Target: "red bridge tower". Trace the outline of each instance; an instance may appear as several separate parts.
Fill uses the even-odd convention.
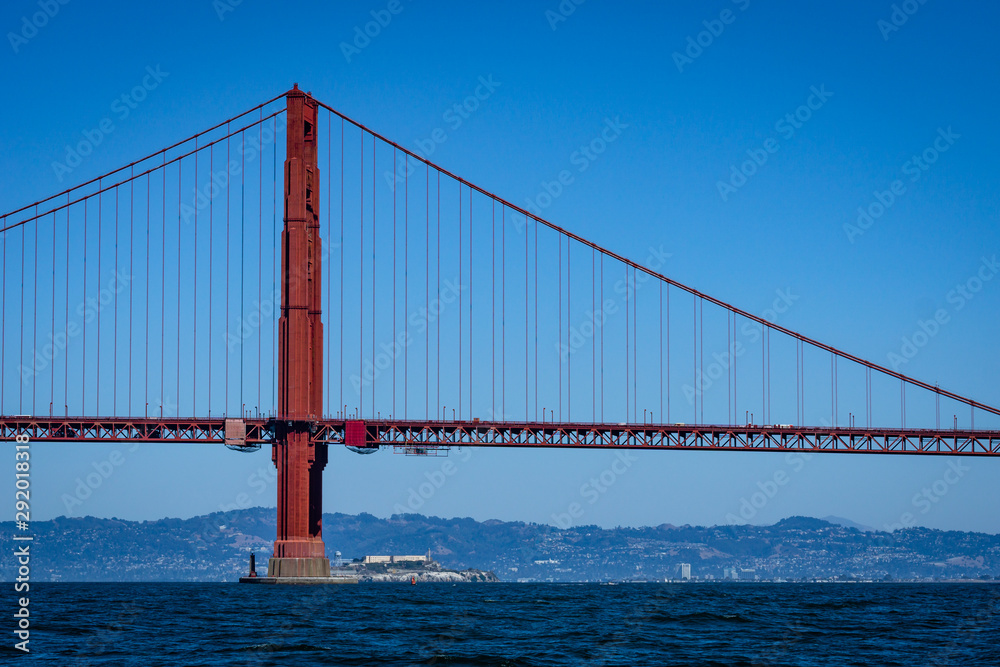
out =
[[[284,168],[284,226],[281,238],[282,255],[281,312],[279,323],[278,398],[275,440],[272,451],[278,479],[277,536],[268,568],[268,577],[330,576],[330,566],[322,539],[322,472],[327,462],[327,445],[313,439],[314,424],[322,418],[323,393],[321,298],[321,242],[319,230],[319,174],[317,158],[317,103],[296,86],[287,95],[287,153]]]

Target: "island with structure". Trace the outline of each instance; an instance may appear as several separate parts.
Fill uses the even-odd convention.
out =
[[[368,555],[346,563],[341,559],[338,551],[331,565],[331,576],[355,577],[359,582],[398,582],[415,583],[430,582],[471,583],[476,582],[491,583],[500,581],[494,572],[470,568],[462,571],[448,569],[432,559],[429,552],[425,555]]]

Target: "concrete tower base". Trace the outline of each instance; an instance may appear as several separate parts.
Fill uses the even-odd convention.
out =
[[[269,559],[267,576],[276,578],[291,577],[330,577],[330,560],[324,557],[294,558],[282,557],[278,559],[273,557]]]

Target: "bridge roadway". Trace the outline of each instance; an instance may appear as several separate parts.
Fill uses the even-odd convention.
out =
[[[595,449],[654,449],[773,452],[792,451],[843,453],[984,456],[1000,456],[1000,430],[918,429],[846,427],[800,427],[784,425],[708,425],[620,423],[499,422],[448,420],[360,420],[326,419],[312,423],[313,441],[348,446],[364,452],[388,445],[404,453],[419,455],[442,454],[452,447],[533,447]],[[123,442],[227,444],[235,449],[255,449],[274,442],[288,423],[270,418],[229,419],[219,418],[121,418],[0,416],[0,440],[13,440],[17,434],[28,434],[33,442]]]

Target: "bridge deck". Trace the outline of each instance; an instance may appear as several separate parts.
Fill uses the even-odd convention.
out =
[[[722,425],[452,421],[394,420],[332,420],[316,421],[314,436],[316,441],[371,449],[387,445],[410,454],[425,454],[452,447],[530,447],[604,449],[676,449],[736,451],[794,451],[889,454],[1000,456],[1000,431],[957,429],[927,429],[820,427],[799,427],[780,425]],[[13,440],[17,434],[27,434],[33,442],[125,442],[223,444],[226,440],[226,420],[222,418],[201,419],[111,418],[47,418],[17,416],[0,418],[0,440]],[[246,419],[245,447],[271,444],[282,423],[271,419]]]

